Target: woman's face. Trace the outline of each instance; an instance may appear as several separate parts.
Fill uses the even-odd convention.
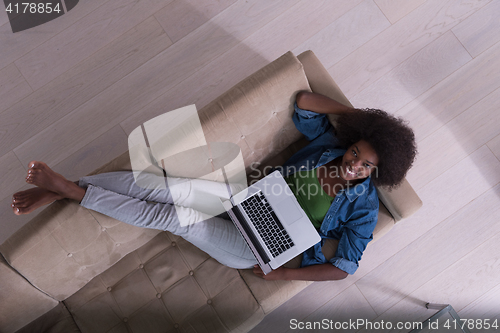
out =
[[[341,176],[346,180],[352,180],[363,179],[369,176],[376,168],[379,162],[379,159],[373,147],[367,142],[363,140],[360,140],[348,148],[342,159],[341,172]]]

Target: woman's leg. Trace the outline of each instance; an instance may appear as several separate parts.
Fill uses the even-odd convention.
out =
[[[84,207],[98,212],[135,226],[165,230],[182,237],[226,266],[236,268],[252,268],[257,262],[247,245],[232,222],[216,216],[212,217],[190,208],[177,206],[167,203],[152,203],[104,189],[90,184],[87,188],[85,195],[80,204]],[[181,226],[180,220],[200,221]]]
[[[134,198],[161,203],[167,203],[190,208],[215,216],[225,212],[219,199],[229,199],[229,191],[227,185],[223,183],[199,179],[176,178],[170,177],[164,178],[148,173],[135,173],[128,171],[122,171],[118,172],[113,172],[84,177],[79,180],[79,186],[83,188],[88,188],[89,184]],[[240,184],[230,184],[231,194],[235,194],[244,189]]]
[[[27,182],[56,193],[64,198],[68,198],[78,201],[83,206],[130,224],[142,227],[154,228],[169,231],[184,238],[223,264],[235,268],[250,268],[257,262],[243,239],[232,222],[218,217],[213,217],[190,208],[177,206],[167,203],[152,203],[91,185],[85,189],[66,179],[52,170],[43,162],[30,162],[30,168],[28,173]],[[181,225],[180,218],[193,222],[186,225]]]

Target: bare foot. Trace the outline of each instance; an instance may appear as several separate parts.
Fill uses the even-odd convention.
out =
[[[26,178],[26,182],[37,186],[60,195],[64,198],[68,198],[81,201],[86,191],[74,183],[68,180],[48,167],[44,162],[36,161],[29,162],[28,176]]]
[[[55,201],[63,198],[61,195],[42,188],[37,187],[27,190],[18,192],[13,195],[12,202],[12,206],[14,214],[19,215],[28,214],[38,208],[42,206],[47,205]]]

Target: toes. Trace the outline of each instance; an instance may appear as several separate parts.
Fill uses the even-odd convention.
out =
[[[17,201],[13,203],[12,203],[11,207],[14,208],[24,208],[29,206],[30,205],[29,202],[22,200],[24,201]]]
[[[30,211],[26,208],[14,208],[14,214],[17,215],[22,215],[30,213],[28,212]]]
[[[34,182],[34,178],[33,174],[29,174],[26,178],[26,182],[32,184]]]
[[[26,178],[26,182],[30,183],[31,184],[35,181],[38,175],[40,174],[41,170],[37,169],[30,169]]]
[[[20,208],[14,207],[13,206],[13,211],[15,215],[22,215],[22,210]]]
[[[46,167],[47,166],[44,162],[38,161],[31,161],[29,164],[29,169],[42,169]]]

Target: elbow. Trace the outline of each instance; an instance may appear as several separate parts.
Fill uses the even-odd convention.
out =
[[[296,98],[296,102],[298,107],[302,109],[307,109],[308,101],[310,97],[311,93],[306,91],[301,91],[297,93]]]
[[[333,273],[332,280],[342,280],[348,277],[349,275],[347,272],[335,266],[333,266],[334,268]]]

